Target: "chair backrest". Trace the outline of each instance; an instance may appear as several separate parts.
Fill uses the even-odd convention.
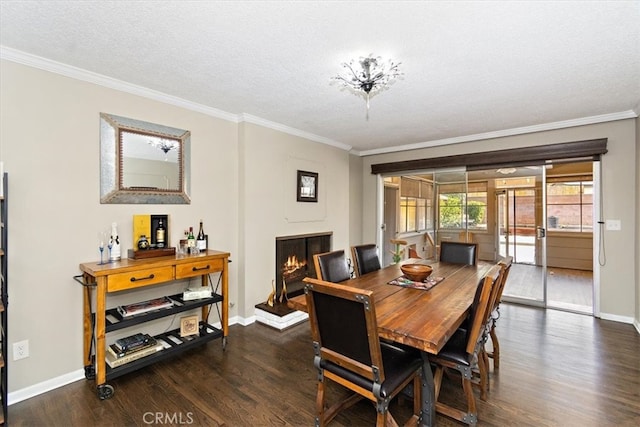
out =
[[[360,276],[375,270],[379,270],[381,267],[380,261],[377,252],[377,248],[375,244],[366,244],[362,245],[352,246],[351,250],[356,276]]]
[[[411,258],[416,259],[420,259],[422,258],[417,252],[415,248],[415,246],[410,246],[409,249],[408,257]]]
[[[310,278],[305,278],[305,292],[316,359],[320,358],[334,363],[369,380],[380,383],[384,382],[384,374],[380,344],[378,335],[374,300],[370,291],[360,289]]]
[[[495,296],[492,307],[492,311],[500,304],[505,285],[512,265],[513,257],[508,256],[504,258],[497,263],[503,269],[500,281],[496,287]]]
[[[480,336],[485,327],[491,308],[491,296],[495,285],[499,284],[503,269],[498,265],[494,265],[484,276],[480,281],[476,290],[469,314],[470,326],[467,331],[467,346],[466,350],[469,355],[474,353]]]
[[[344,250],[339,250],[335,251],[316,254],[313,256],[316,273],[318,279],[335,283],[344,281],[350,279],[351,277],[347,261]]]
[[[467,243],[443,241],[440,246],[440,261],[460,264],[475,265],[477,260],[477,243]]]
[[[468,231],[460,231],[458,237],[458,241],[460,242],[467,243],[471,243],[475,242],[475,237],[473,233]]]

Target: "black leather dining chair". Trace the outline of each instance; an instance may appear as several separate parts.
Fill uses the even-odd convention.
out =
[[[480,281],[476,290],[473,302],[470,309],[470,320],[469,327],[465,329],[459,328],[447,342],[437,355],[429,355],[429,359],[436,367],[434,376],[436,407],[437,412],[472,426],[477,425],[477,412],[475,398],[473,392],[474,375],[473,371],[477,364],[483,365],[485,361],[480,353],[484,346],[484,337],[487,321],[492,304],[491,298],[494,294],[493,289],[499,283],[502,272],[501,266],[494,265]],[[443,403],[439,399],[443,376],[445,369],[457,370],[461,377],[462,385],[467,401],[466,410],[462,410]],[[487,367],[479,366],[480,372]],[[481,393],[485,390],[481,384]]]
[[[472,243],[454,242],[442,241],[440,247],[440,261],[461,264],[472,265],[476,265],[477,259],[477,243]]]
[[[422,358],[417,349],[387,343],[379,341],[374,298],[371,291],[305,277],[305,291],[314,351],[314,365],[318,371],[315,426],[325,426],[339,413],[365,398],[374,403],[377,411],[376,426],[397,426],[398,424],[389,411],[389,403],[401,391],[412,384],[413,396],[413,414],[410,420],[411,425],[417,425],[421,419],[421,400]],[[336,401],[327,408],[327,379],[354,392],[350,397]]]
[[[316,254],[313,257],[316,274],[318,279],[330,282],[338,283],[350,279],[351,276],[344,250],[338,250],[334,251]]]
[[[366,244],[362,245],[352,246],[351,251],[356,277],[366,274],[372,271],[379,270],[381,267],[380,261],[377,252],[377,248],[375,244]]]

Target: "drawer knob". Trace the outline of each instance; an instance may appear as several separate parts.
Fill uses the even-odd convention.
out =
[[[153,274],[148,275],[150,276],[143,277],[141,278],[131,277],[130,281],[133,282],[145,280],[149,280],[154,278],[156,276]]]
[[[205,267],[192,267],[192,271],[193,271],[208,270],[210,269],[210,265],[206,265]]]

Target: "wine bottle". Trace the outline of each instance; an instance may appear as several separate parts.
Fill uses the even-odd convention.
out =
[[[196,242],[195,237],[193,233],[193,227],[189,227],[189,232],[187,240],[188,240],[188,247],[191,248],[195,248],[196,246]]]
[[[158,226],[156,230],[156,246],[159,248],[164,248],[165,246],[165,238],[166,230],[163,224],[162,218],[161,220],[160,218]]]
[[[202,251],[206,250],[208,245],[207,244],[207,239],[205,233],[204,235],[203,226],[203,221],[201,220],[199,224],[199,231],[197,236],[196,245],[199,250]]]

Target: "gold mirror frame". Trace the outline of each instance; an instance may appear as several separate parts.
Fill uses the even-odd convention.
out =
[[[100,165],[101,171],[101,182],[100,203],[105,204],[190,204],[190,135],[189,131],[100,112],[100,129],[101,151]],[[152,187],[143,185],[125,186],[124,177],[125,176],[123,150],[125,142],[125,136],[133,134],[151,139],[168,140],[178,145],[177,152],[178,177],[175,187],[167,188]]]

